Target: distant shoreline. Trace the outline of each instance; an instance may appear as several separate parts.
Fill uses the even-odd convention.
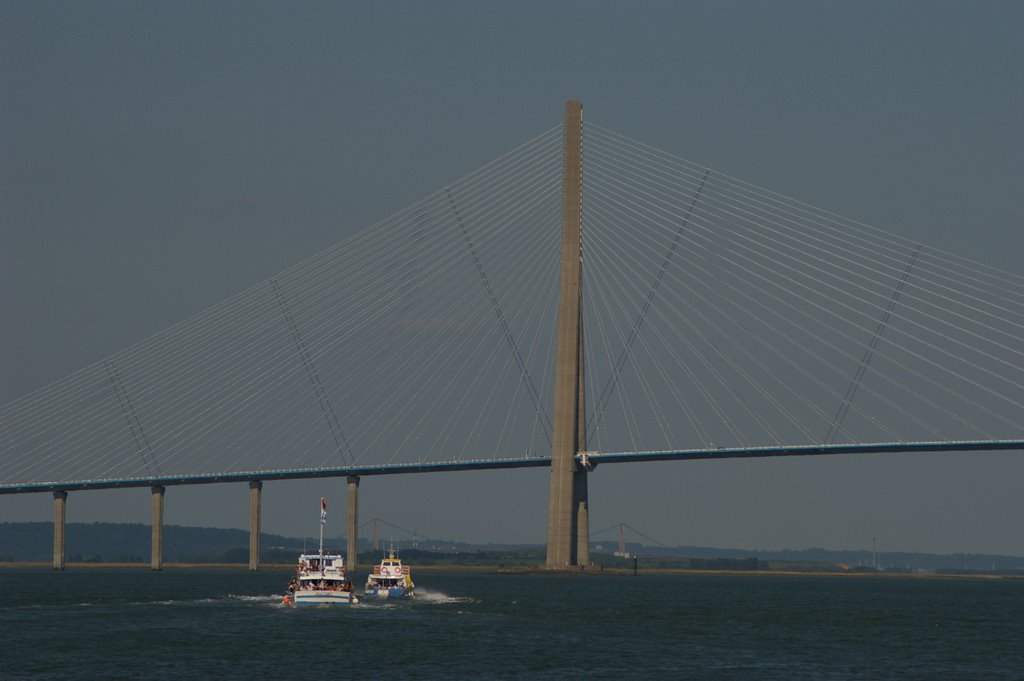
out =
[[[163,562],[163,570],[191,569],[233,570],[248,571],[248,563],[211,563]],[[99,568],[110,569],[129,569],[150,570],[150,562],[66,562],[65,569]],[[495,565],[429,564],[416,567],[417,572],[432,571],[464,571],[497,572],[510,569]],[[9,561],[0,561],[0,569],[17,568],[52,568],[52,563],[44,561],[29,561],[25,562]],[[277,572],[292,572],[295,567],[295,563],[260,563],[260,571]],[[545,572],[540,568],[523,568],[530,571]],[[357,568],[369,569],[371,565],[367,564]]]
[[[649,575],[762,576],[860,577],[888,579],[939,579],[1024,580],[1024,575],[975,573],[905,573],[833,571],[759,570],[720,570],[677,568],[641,568],[637,572]],[[563,575],[610,575],[631,576],[634,572],[632,568],[592,568],[584,570],[551,570],[541,567],[512,567],[493,565],[433,564],[414,567],[417,572],[476,572],[515,575],[538,574]],[[163,565],[164,570],[208,570],[249,571],[246,563],[182,563],[170,562]],[[107,569],[127,569],[150,570],[150,563],[136,562],[67,562],[65,570],[94,568]],[[51,568],[51,562],[0,562],[0,569],[15,569],[20,568],[43,569]],[[260,565],[260,572],[292,572],[294,564],[270,563]],[[370,569],[369,564],[356,569]]]

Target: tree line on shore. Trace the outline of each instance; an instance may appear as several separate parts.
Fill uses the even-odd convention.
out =
[[[822,549],[788,550],[772,552],[700,547],[652,547],[629,543],[625,555],[617,555],[617,547],[594,541],[590,552],[594,568],[631,568],[634,554],[648,568],[745,571],[762,570],[786,570],[828,572],[886,571],[891,572],[984,572],[1013,573],[1024,572],[1024,557],[980,554],[957,554],[885,553],[874,556],[864,551],[829,551]],[[65,558],[71,563],[149,563],[151,526],[139,523],[68,523],[66,530]],[[503,567],[534,567],[545,563],[545,547],[537,545],[475,545],[461,542],[428,540],[418,545],[400,547],[402,556],[415,565],[483,565]],[[249,563],[249,535],[247,530],[167,525],[164,529],[164,560],[168,563]],[[52,558],[53,526],[51,522],[0,523],[0,562],[48,562]],[[315,548],[316,540],[261,533],[261,563],[292,564],[299,552]],[[359,547],[360,563],[377,562],[381,551],[372,551],[369,540],[362,538]],[[326,546],[335,551],[344,551],[345,537],[325,538]]]

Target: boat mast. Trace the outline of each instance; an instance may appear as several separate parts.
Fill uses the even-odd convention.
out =
[[[324,498],[321,498],[320,532],[319,543],[319,554],[322,558],[323,554],[323,532],[326,519],[326,502]],[[322,560],[321,561],[321,567],[322,565]]]

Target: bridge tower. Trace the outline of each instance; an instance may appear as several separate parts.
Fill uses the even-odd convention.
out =
[[[563,171],[563,215],[560,272],[560,286],[556,346],[556,371],[553,406],[552,454],[546,566],[550,569],[589,564],[589,537],[587,471],[578,465],[575,454],[586,449],[585,398],[581,291],[582,255],[581,228],[582,179],[582,102],[570,100],[565,104]]]

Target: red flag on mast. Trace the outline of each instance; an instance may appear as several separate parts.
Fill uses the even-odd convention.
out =
[[[325,524],[326,520],[326,502],[324,498],[321,498],[321,516],[320,518],[321,524]]]

